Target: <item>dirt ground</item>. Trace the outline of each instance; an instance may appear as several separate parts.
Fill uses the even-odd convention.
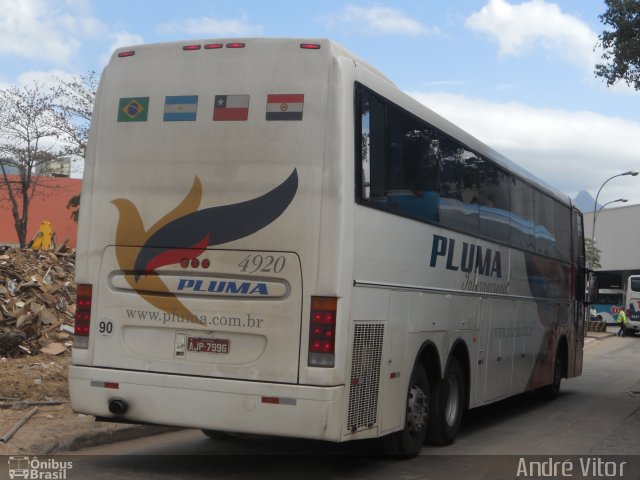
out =
[[[126,425],[96,422],[92,416],[78,414],[73,412],[70,407],[67,381],[67,372],[71,357],[70,351],[56,356],[41,353],[37,355],[17,358],[0,358],[0,437],[4,436],[19,421],[35,407],[37,411],[6,443],[0,442],[0,455],[33,454],[44,454],[81,448],[85,444],[90,444],[89,439],[94,439],[99,436],[108,437],[123,429],[141,428]],[[59,405],[33,405],[33,402],[52,402],[64,402]]]

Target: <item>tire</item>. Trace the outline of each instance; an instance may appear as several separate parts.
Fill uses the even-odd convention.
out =
[[[444,379],[437,382],[432,394],[433,401],[431,413],[429,420],[427,439],[429,444],[443,446],[451,444],[459,432],[465,407],[466,391],[466,382],[464,374],[457,358],[452,357],[446,370]]]
[[[424,443],[427,433],[430,404],[430,391],[428,377],[422,364],[417,363],[414,367],[409,384],[407,395],[405,428],[401,431],[393,433],[383,438],[384,449],[387,455],[399,458],[411,458],[418,455]]]
[[[554,368],[553,383],[540,388],[537,392],[540,398],[546,401],[551,401],[557,399],[560,393],[561,381],[564,375],[564,362],[560,355],[559,356],[560,350],[556,354],[554,362]]]
[[[235,433],[214,430],[210,430],[202,429],[202,433],[206,436],[213,440],[226,441],[230,440],[234,438],[237,438],[238,434],[233,434]]]

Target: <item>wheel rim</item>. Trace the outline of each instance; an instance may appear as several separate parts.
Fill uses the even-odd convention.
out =
[[[451,426],[455,425],[459,413],[460,405],[460,386],[455,376],[451,376],[448,380],[447,385],[447,397],[445,411],[445,419],[448,425]]]
[[[426,424],[428,409],[428,399],[424,390],[417,385],[413,385],[409,392],[407,419],[407,426],[410,433],[414,435],[423,430]]]

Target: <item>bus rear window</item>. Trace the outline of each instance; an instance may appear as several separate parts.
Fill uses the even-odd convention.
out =
[[[631,278],[630,285],[631,290],[635,292],[640,292],[640,278]]]

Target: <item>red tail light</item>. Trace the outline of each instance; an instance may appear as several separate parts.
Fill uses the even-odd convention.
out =
[[[337,311],[337,298],[333,297],[312,297],[311,304],[309,334],[309,353],[308,366],[334,367],[335,349],[336,319]]]
[[[199,50],[202,48],[201,45],[195,44],[197,45],[186,45],[181,48],[185,51],[192,51]]]
[[[135,55],[135,51],[122,51],[124,52],[120,52],[118,55],[119,58],[123,58],[130,57]]]
[[[74,332],[76,337],[74,344],[74,348],[88,348],[88,337],[90,330],[90,324],[92,297],[92,285],[88,284],[77,284],[77,295]]]
[[[301,49],[311,49],[316,50],[321,48],[321,45],[319,44],[305,43],[301,43],[300,46]]]
[[[236,42],[234,43],[227,43],[226,46],[228,48],[245,48],[246,44],[244,43]]]

